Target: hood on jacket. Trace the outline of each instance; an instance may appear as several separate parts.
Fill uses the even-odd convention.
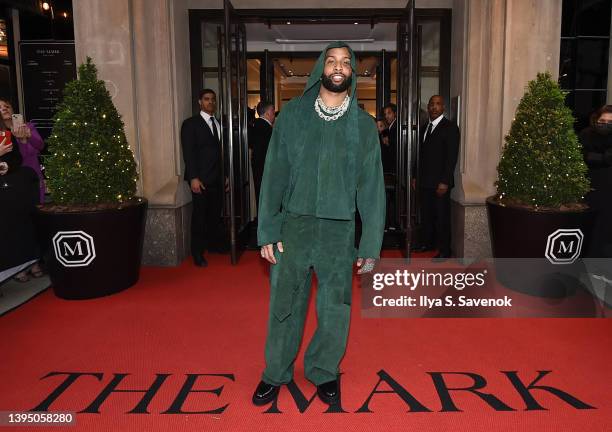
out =
[[[356,57],[352,49],[346,42],[338,41],[331,43],[322,51],[315,64],[312,70],[303,93],[302,96],[313,91],[318,95],[321,84],[321,79],[324,69],[324,63],[329,49],[346,47],[350,53],[351,57],[352,79],[351,87],[349,93],[351,97],[351,105],[356,102],[355,94],[356,96],[357,76],[356,77],[357,69],[357,62]]]
[[[347,111],[345,115],[346,119],[344,136],[351,151],[347,152],[347,158],[348,170],[352,177],[356,175],[356,165],[355,156],[357,147],[359,143],[359,124],[358,120],[359,108],[357,104],[356,91],[357,84],[356,67],[357,61],[354,52],[346,42],[338,41],[329,44],[321,53],[313,68],[305,89],[301,96],[293,99],[281,112],[280,116],[283,117],[283,112],[288,110],[295,113],[295,118],[297,122],[294,131],[302,131],[311,126],[308,122],[312,117],[302,114],[309,110],[314,111],[313,104],[319,93],[326,54],[329,49],[334,48],[346,47],[349,51],[351,55],[352,79],[350,94],[351,100]],[[297,150],[296,160],[300,161],[303,153],[308,144],[304,142],[306,135],[301,133],[292,134],[290,139],[295,142]],[[350,181],[355,183],[355,177]],[[298,161],[296,165],[301,165]]]

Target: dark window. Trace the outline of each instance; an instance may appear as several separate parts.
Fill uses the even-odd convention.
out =
[[[610,33],[610,0],[563,0],[562,29],[562,36],[573,36],[577,35],[588,36],[604,36],[609,37]]]
[[[72,0],[55,0],[48,2],[52,8],[46,11],[40,10],[36,11],[24,10],[20,10],[19,15],[21,40],[74,40],[74,35]]]
[[[567,102],[577,120],[575,127],[578,132],[587,126],[590,114],[606,102],[608,79],[608,68],[610,48],[610,24],[612,0],[563,0],[559,83],[564,90],[568,91]]]

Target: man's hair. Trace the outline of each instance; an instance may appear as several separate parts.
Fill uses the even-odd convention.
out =
[[[443,105],[445,105],[445,101],[444,97],[438,94],[435,94],[430,97],[429,101],[430,103],[432,99],[436,97],[440,98],[442,102]]]
[[[392,113],[397,113],[397,108],[396,104],[392,103],[389,103],[383,106],[383,112],[388,108],[389,108],[394,112]]]
[[[200,89],[198,96],[198,100],[201,100],[204,95],[207,94],[212,94],[216,96],[216,95],[215,91],[209,88],[205,88],[201,90]]]
[[[259,117],[263,117],[264,113],[271,107],[275,107],[273,103],[267,100],[263,100],[258,103],[256,107],[256,110]]]
[[[602,115],[606,113],[612,113],[612,105],[604,105],[595,111],[594,111],[590,118],[590,125],[594,127],[597,122]]]

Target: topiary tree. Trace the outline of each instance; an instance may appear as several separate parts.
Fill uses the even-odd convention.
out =
[[[505,138],[505,145],[497,168],[498,174],[497,187],[498,199],[503,202],[521,204],[537,207],[559,208],[563,206],[570,206],[580,203],[590,188],[586,167],[579,142],[573,128],[574,120],[571,111],[565,104],[565,94],[548,72],[538,74],[536,79],[529,82],[527,90],[519,104],[509,133]]]
[[[105,203],[120,203],[135,197],[137,177],[136,164],[126,139],[122,120],[113,103],[103,81],[97,78],[97,69],[88,56],[86,63],[79,65],[78,78],[67,84],[63,93],[63,99],[54,118],[54,125],[48,141],[50,154],[45,160],[47,183],[54,202],[58,204],[70,204],[85,205]]]

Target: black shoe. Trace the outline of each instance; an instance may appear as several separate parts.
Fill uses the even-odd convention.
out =
[[[433,247],[425,245],[421,246],[416,246],[412,247],[411,251],[414,252],[421,253],[428,252],[433,250]]]
[[[208,265],[208,263],[206,259],[200,255],[193,255],[193,259],[195,266],[200,267],[207,267]]]
[[[260,406],[265,405],[273,401],[277,396],[279,392],[280,386],[276,386],[265,382],[264,381],[260,381],[252,397],[252,401],[255,405]]]
[[[340,387],[339,380],[337,379],[332,381],[321,384],[317,386],[317,394],[320,399],[326,404],[331,405],[336,404],[339,400],[340,391]]]

